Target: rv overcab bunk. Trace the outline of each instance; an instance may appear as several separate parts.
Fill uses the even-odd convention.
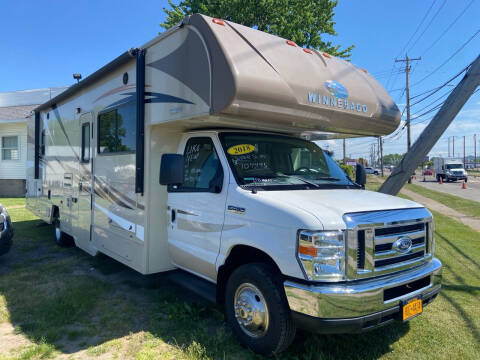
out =
[[[201,288],[224,306],[227,321],[242,344],[261,354],[272,355],[284,350],[293,339],[297,326],[321,333],[362,332],[395,320],[406,320],[421,313],[424,306],[433,300],[440,290],[441,264],[434,256],[432,215],[423,206],[408,200],[364,190],[365,175],[360,165],[354,182],[313,140],[352,136],[384,136],[396,130],[400,120],[399,110],[387,92],[371,75],[352,64],[325,53],[304,49],[292,42],[237,24],[196,14],[141,47],[125,53],[63,93],[35,109],[34,123],[29,132],[28,207],[46,222],[54,224],[53,238],[60,246],[72,243],[92,255],[103,253],[146,275],[178,269],[189,276],[190,289]]]

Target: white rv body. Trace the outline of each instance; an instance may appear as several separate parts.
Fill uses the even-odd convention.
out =
[[[346,183],[341,186],[315,185],[293,176],[291,190],[274,189],[256,185],[255,180],[247,186],[241,185],[235,163],[247,159],[246,167],[266,167],[253,152],[256,146],[247,143],[226,147],[228,136],[262,137],[277,144],[339,136],[386,135],[398,127],[400,116],[398,109],[388,94],[372,77],[350,63],[316,51],[308,51],[277,37],[229,22],[194,14],[177,26],[138,49],[126,53],[63,93],[35,110],[35,126],[29,128],[29,151],[35,159],[28,170],[28,208],[48,223],[55,222],[57,242],[62,234],[70,235],[78,247],[93,255],[102,252],[145,275],[180,268],[216,285],[217,299],[227,298],[230,275],[247,263],[263,263],[283,279],[281,293],[297,321],[303,316],[324,319],[347,319],[347,323],[330,322],[325,332],[363,331],[373,312],[383,325],[383,317],[399,311],[401,302],[412,295],[411,291],[385,301],[383,289],[400,287],[429,277],[429,283],[413,290],[427,304],[440,290],[440,262],[433,258],[432,216],[426,209],[414,202],[361,189],[343,174],[337,173]],[[309,262],[318,260],[299,255],[303,233],[333,231],[345,237],[341,259],[324,267],[336,266],[344,272],[319,281]],[[162,155],[181,154],[186,169],[185,184],[192,176],[199,184],[207,177],[209,188],[189,189],[180,184],[160,185],[159,178]],[[187,168],[202,155],[200,148],[216,163],[215,175],[203,163],[202,168]],[[375,242],[391,248],[404,238],[410,239],[410,248],[403,252],[377,250]],[[301,171],[309,160],[298,150],[289,159]],[[265,354],[279,352],[287,343],[270,348],[247,342],[254,350]],[[232,157],[232,149],[242,145],[244,157]],[[375,235],[382,227],[390,228],[389,237]],[[262,328],[261,318],[266,315],[259,310],[256,326]],[[322,155],[329,168],[338,166]],[[252,320],[246,314],[242,326]],[[344,285],[332,287],[339,280]],[[333,306],[344,301],[346,306]]]

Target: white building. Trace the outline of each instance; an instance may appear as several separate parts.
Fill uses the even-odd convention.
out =
[[[66,89],[66,87],[39,89],[19,91],[5,92],[0,93],[0,197],[9,197],[24,196],[25,192],[27,152],[27,120],[32,110],[37,106],[49,100]]]

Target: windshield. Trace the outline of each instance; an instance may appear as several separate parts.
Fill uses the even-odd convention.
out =
[[[445,166],[447,167],[445,168],[450,169],[463,169],[463,165],[461,164],[449,164]]]
[[[243,133],[222,133],[220,137],[227,157],[236,179],[239,185],[255,187],[264,190],[273,190],[287,186],[291,188],[305,189],[333,187],[358,187],[345,173],[332,158],[313,142],[295,138],[278,135]]]

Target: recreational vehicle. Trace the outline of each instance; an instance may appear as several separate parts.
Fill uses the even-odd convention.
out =
[[[184,285],[215,300],[224,308],[227,321],[242,344],[259,353],[271,356],[285,349],[293,339],[297,327],[321,333],[363,332],[396,320],[405,321],[417,315],[437,296],[441,286],[441,262],[434,258],[433,220],[429,211],[413,201],[364,190],[364,169],[359,165],[355,182],[313,140],[353,136],[382,136],[395,131],[401,118],[397,107],[383,87],[363,69],[329,54],[299,47],[296,43],[227,21],[196,14],[139,48],[131,49],[69,89],[34,110],[34,123],[30,130],[32,161],[28,181],[28,208],[54,227],[53,238],[60,246],[71,242],[93,256],[101,252],[144,274],[175,271],[185,276]]]

